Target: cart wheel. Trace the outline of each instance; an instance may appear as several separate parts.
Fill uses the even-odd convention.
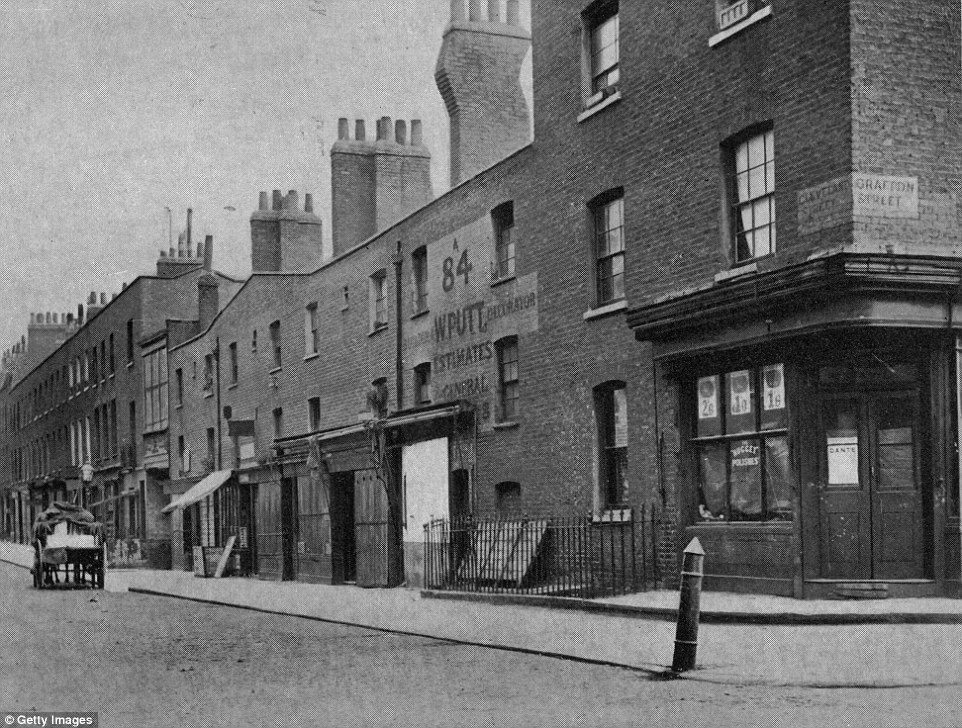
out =
[[[95,573],[96,575],[96,585],[98,589],[104,589],[104,570],[102,566],[97,568]]]
[[[42,579],[40,576],[39,570],[36,566],[31,569],[31,573],[33,578],[33,584],[34,588],[42,588]]]

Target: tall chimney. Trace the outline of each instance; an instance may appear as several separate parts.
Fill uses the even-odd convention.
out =
[[[452,0],[452,20],[445,33],[435,71],[435,80],[448,111],[450,130],[450,179],[452,187],[472,177],[530,143],[530,112],[520,82],[521,66],[531,47],[531,35],[517,24],[519,12],[516,2],[507,6],[507,23],[501,22],[500,7],[495,0],[490,0],[487,17],[483,16],[480,0],[469,0],[468,21],[464,21],[463,6]]]
[[[206,331],[213,321],[219,311],[219,282],[215,276],[207,272],[198,279],[198,316],[200,331]]]
[[[212,270],[213,246],[213,235],[209,234],[205,236],[205,241],[203,245],[203,268],[209,272]]]

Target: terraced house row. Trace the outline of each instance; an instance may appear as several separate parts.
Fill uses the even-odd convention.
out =
[[[434,76],[450,116],[451,189],[435,197],[420,122],[344,120],[331,151],[333,257],[321,256],[321,224],[309,195],[262,192],[251,218],[251,276],[243,283],[215,273],[208,260],[166,255],[157,278],[140,278],[92,317],[72,322],[43,348],[17,346],[3,392],[4,524],[17,539],[47,491],[79,492],[115,521],[117,558],[135,549],[120,537],[138,534],[141,560],[207,571],[219,559],[240,574],[309,581],[591,594],[671,583],[680,549],[696,535],[706,549],[706,587],[814,598],[854,590],[910,595],[962,593],[959,479],[960,178],[962,37],[959,6],[944,0],[815,0],[708,0],[694,4],[611,1],[534,3],[530,33],[520,26],[517,0],[453,0]],[[533,117],[518,80],[533,39]]]

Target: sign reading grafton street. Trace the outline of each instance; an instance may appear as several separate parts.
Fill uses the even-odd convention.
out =
[[[919,214],[918,181],[916,177],[899,177],[852,173],[800,191],[798,195],[798,230],[800,234],[814,233],[850,221],[854,217],[891,218],[916,219]]]

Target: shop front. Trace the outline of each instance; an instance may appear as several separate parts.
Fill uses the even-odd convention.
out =
[[[730,283],[629,314],[638,339],[653,341],[661,392],[659,420],[664,438],[678,445],[677,469],[665,467],[666,484],[674,487],[678,508],[676,545],[680,549],[696,536],[706,550],[706,588],[778,594],[806,598],[956,595],[960,594],[957,378],[958,273],[931,260],[902,261],[898,267],[869,256],[839,256]]]

